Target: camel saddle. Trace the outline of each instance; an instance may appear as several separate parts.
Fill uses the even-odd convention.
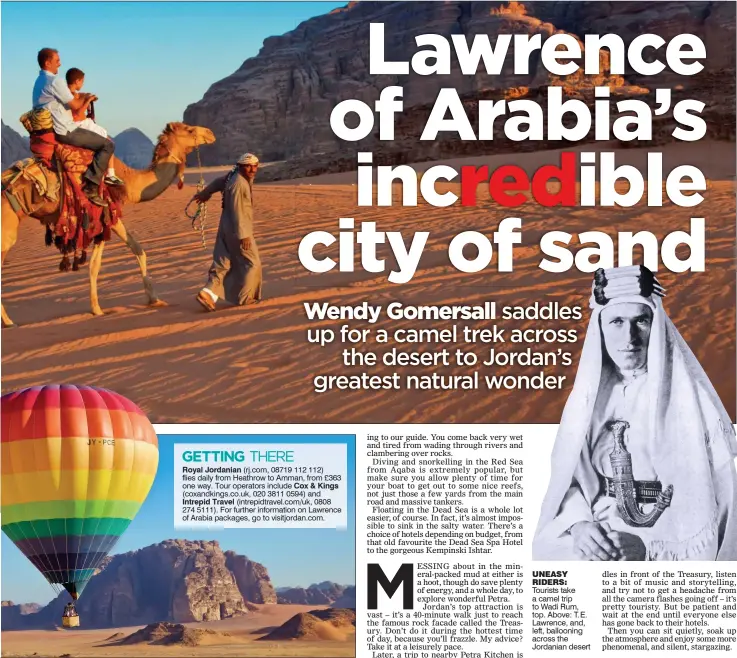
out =
[[[92,162],[95,155],[93,151],[77,146],[71,146],[57,142],[53,122],[51,118],[51,112],[44,108],[37,108],[21,116],[20,121],[31,136],[30,141],[31,153],[48,167],[55,170],[58,163],[65,172],[74,178],[81,187],[82,184],[82,176]]]
[[[114,225],[122,215],[122,204],[118,196],[114,199],[103,182],[100,188],[99,195],[109,203],[104,207],[93,204],[84,193],[82,176],[93,160],[94,152],[83,148],[57,143],[50,112],[43,108],[37,108],[20,116],[20,121],[30,134],[30,148],[35,160],[11,179],[3,174],[3,190],[16,211],[18,205],[27,214],[46,201],[58,201],[61,195],[61,205],[58,219],[54,225],[47,227],[46,244],[55,244],[65,257],[60,265],[60,270],[68,269],[66,259],[67,254],[74,253],[75,265],[85,260],[84,251],[92,241],[108,240],[110,236],[110,226]],[[21,177],[28,178],[36,174],[37,169],[41,170],[47,183],[45,189],[38,183],[34,183],[38,197],[34,205],[28,198],[24,204],[20,198],[17,182]],[[49,195],[49,179],[58,181],[53,195]],[[83,252],[81,260],[76,256],[79,249]],[[57,173],[55,177],[46,175],[51,171]]]
[[[20,121],[28,131],[30,135],[30,148],[33,155],[40,161],[50,168],[55,169],[54,158],[58,161],[63,169],[77,180],[78,184],[82,185],[82,176],[93,160],[94,152],[88,149],[58,143],[53,128],[51,113],[44,108],[37,108],[21,116]]]
[[[3,190],[15,188],[19,181],[31,181],[36,194],[40,197],[54,201],[58,201],[60,188],[58,176],[50,176],[50,170],[41,162],[33,158],[28,158],[14,162],[2,175],[1,181]],[[18,208],[11,202],[14,209],[23,211],[22,207]]]

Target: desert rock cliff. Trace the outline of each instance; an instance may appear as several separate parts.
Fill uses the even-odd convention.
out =
[[[624,77],[604,74],[594,81],[575,75],[572,80],[555,80],[533,55],[528,75],[515,75],[512,70],[513,44],[507,56],[501,76],[489,76],[482,69],[475,75],[462,75],[454,56],[451,74],[446,76],[378,76],[369,74],[369,23],[385,23],[385,59],[408,61],[416,50],[415,35],[433,33],[445,36],[488,34],[493,41],[500,34],[540,34],[543,40],[561,31],[575,34],[612,32],[621,35],[627,43],[646,30],[668,38],[685,31],[696,34],[708,44],[706,71],[679,83],[694,86],[710,110],[721,105],[734,118],[735,6],[731,3],[710,2],[610,3],[563,2],[508,3],[490,2],[357,3],[304,22],[293,31],[266,39],[258,55],[245,61],[235,73],[213,84],[200,101],[189,106],[183,115],[186,123],[209,126],[215,132],[218,142],[202,150],[205,164],[231,163],[242,151],[253,151],[266,161],[290,160],[297,166],[292,175],[309,173],[310,166],[324,172],[326,163],[348,159],[336,168],[355,167],[355,150],[372,150],[385,162],[427,160],[439,157],[503,151],[520,143],[461,142],[455,138],[444,143],[419,142],[419,134],[441,87],[455,87],[467,105],[481,98],[503,97],[510,89],[535,99],[548,84],[560,84],[573,95],[593,83],[646,93],[654,81],[627,71]],[[329,121],[330,112],[339,101],[354,98],[372,104],[384,87],[397,84],[404,88],[404,116],[397,126],[394,143],[379,142],[376,133],[357,143],[342,142],[332,133]],[[675,85],[672,74],[665,73],[657,77],[659,86]],[[603,51],[600,59],[603,70],[608,70],[608,53]],[[724,123],[722,114],[714,120]]]

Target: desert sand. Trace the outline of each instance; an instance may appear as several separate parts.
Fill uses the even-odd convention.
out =
[[[67,382],[108,387],[136,401],[155,423],[213,422],[226,423],[424,422],[557,423],[573,379],[581,344],[556,346],[573,352],[572,367],[547,367],[548,374],[567,376],[562,391],[498,391],[342,391],[314,393],[312,379],[315,374],[390,374],[390,367],[342,367],[340,343],[322,347],[305,342],[308,327],[340,328],[341,321],[307,322],[303,302],[439,304],[497,302],[497,306],[555,302],[584,307],[580,323],[522,321],[524,327],[576,328],[584,336],[591,276],[574,270],[553,275],[539,269],[539,236],[551,230],[608,232],[649,230],[660,237],[675,230],[688,230],[691,216],[707,218],[706,273],[673,274],[662,269],[658,276],[668,291],[666,310],[702,363],[733,418],[735,411],[735,247],[734,143],[704,142],[664,147],[666,172],[679,163],[697,164],[710,180],[704,203],[693,209],[674,206],[618,208],[546,208],[531,202],[511,210],[491,203],[487,192],[480,190],[478,207],[434,208],[421,201],[417,207],[402,208],[397,186],[394,207],[356,208],[356,172],[255,186],[257,238],[264,266],[264,300],[256,305],[205,313],[195,300],[196,291],[205,284],[219,213],[219,195],[209,203],[206,250],[182,213],[200,174],[189,173],[185,190],[170,189],[153,202],[125,208],[124,220],[146,249],[151,275],[167,308],[146,308],[137,265],[127,249],[115,238],[107,245],[100,280],[100,302],[107,315],[95,319],[89,312],[87,266],[78,272],[58,273],[59,253],[45,246],[39,222],[24,220],[17,245],[11,250],[2,273],[3,302],[18,328],[2,331],[2,392],[36,384]],[[300,238],[312,230],[325,230],[337,235],[339,217],[377,222],[377,229],[401,231],[407,243],[415,231],[431,232],[418,271],[411,282],[397,286],[386,281],[392,262],[386,249],[387,271],[375,275],[362,271],[357,255],[355,272],[312,274],[303,268],[296,255]],[[514,272],[497,273],[495,258],[487,269],[475,274],[460,273],[448,261],[447,246],[453,236],[467,229],[491,234],[504,216],[522,217],[523,244],[515,246]],[[467,158],[450,164],[520,164],[530,171],[559,159],[554,151]],[[618,150],[617,164],[644,165],[646,150]],[[443,325],[383,319],[373,328],[438,327]],[[514,367],[481,374],[535,373],[541,369]],[[482,360],[489,354],[489,345],[472,349]],[[218,169],[204,172],[207,180],[219,174]],[[468,371],[453,367],[448,372],[460,375]]]
[[[355,637],[349,630],[336,631],[332,639],[318,640],[265,641],[261,639],[295,615],[325,608],[321,606],[287,605],[260,605],[257,610],[246,616],[221,621],[186,624],[187,628],[216,631],[212,633],[195,633],[201,640],[196,646],[141,643],[129,644],[120,641],[138,631],[140,627],[112,628],[97,630],[83,630],[15,631],[2,633],[2,655],[10,657],[43,656],[67,656],[76,658],[95,657],[126,657],[135,655],[140,658],[166,656],[241,656],[245,658],[262,658],[315,657],[326,658],[355,656]]]

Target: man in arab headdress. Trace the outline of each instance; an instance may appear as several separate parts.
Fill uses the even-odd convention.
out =
[[[227,174],[215,180],[202,191],[194,195],[193,199],[201,203],[207,202],[214,192],[222,192],[222,211],[207,284],[197,295],[197,300],[209,311],[215,311],[218,298],[224,298],[232,304],[243,305],[259,301],[261,297],[262,271],[260,258],[254,235],[253,216],[253,182],[259,166],[259,159],[249,152],[238,159],[235,167]]]
[[[737,450],[732,423],[707,376],[662,307],[663,289],[650,271],[640,265],[596,271],[590,304],[592,311],[575,382],[563,414],[552,456],[551,478],[533,543],[533,558],[539,560],[737,560],[736,482],[734,460]],[[634,484],[620,489],[622,497],[630,496],[637,505],[633,514],[617,502],[617,480],[622,477],[615,427],[626,427],[623,444],[629,456]],[[638,518],[658,518],[651,527],[637,525]],[[672,500],[660,505],[661,515],[652,511],[669,496],[672,484]]]

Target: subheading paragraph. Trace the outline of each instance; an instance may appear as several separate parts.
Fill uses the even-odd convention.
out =
[[[319,394],[337,390],[560,390],[566,386],[575,348],[579,339],[576,324],[582,318],[580,306],[569,307],[556,302],[536,303],[525,306],[498,306],[494,301],[484,301],[475,306],[449,305],[412,306],[394,302],[385,307],[364,302],[358,305],[340,306],[323,303],[304,303],[308,324],[306,342],[330,349],[337,358],[329,370],[313,374],[313,390]]]
[[[345,528],[347,524],[347,446],[343,443],[324,444],[175,444],[174,466],[175,472],[175,528],[298,527],[329,528]]]

